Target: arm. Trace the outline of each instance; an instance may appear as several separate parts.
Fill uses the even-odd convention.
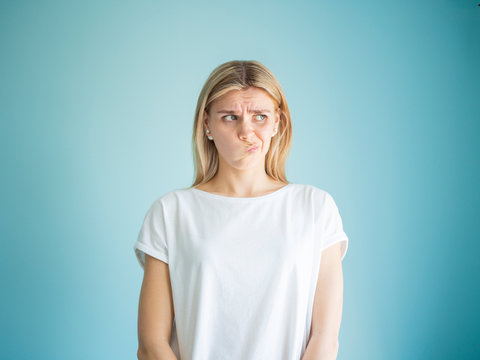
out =
[[[138,317],[138,337],[139,345],[137,353],[138,360],[177,360],[169,344],[174,316],[174,311],[168,264],[155,258],[145,254],[145,265],[144,276],[140,295]]]
[[[308,344],[304,354],[301,360],[336,360],[338,351],[338,338],[340,327],[342,313],[343,299],[343,276],[341,258],[340,243],[336,243],[323,251],[319,272],[313,307],[311,332]]]

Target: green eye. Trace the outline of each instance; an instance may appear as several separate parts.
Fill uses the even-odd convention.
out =
[[[260,114],[256,115],[258,117],[259,116],[264,117],[259,120],[265,120],[266,119],[266,115]]]

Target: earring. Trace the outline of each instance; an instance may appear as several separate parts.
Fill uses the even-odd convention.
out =
[[[273,137],[277,132],[277,127],[276,129],[275,127],[274,132],[272,136]]]
[[[207,134],[210,134],[210,130],[208,129],[206,129],[207,138],[210,140],[213,140],[213,136]]]

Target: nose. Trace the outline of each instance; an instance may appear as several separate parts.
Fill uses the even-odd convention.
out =
[[[238,122],[240,123],[238,133],[239,131],[239,137],[241,140],[251,142],[256,136],[254,129],[250,121],[241,120],[243,121]]]
[[[239,138],[244,141],[251,142],[253,142],[256,135],[252,127],[244,127],[242,126],[239,134]]]

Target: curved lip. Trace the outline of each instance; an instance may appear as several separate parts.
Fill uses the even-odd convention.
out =
[[[260,144],[258,142],[254,141],[247,141],[246,146],[247,150],[249,150],[253,149],[257,147],[260,147]]]

